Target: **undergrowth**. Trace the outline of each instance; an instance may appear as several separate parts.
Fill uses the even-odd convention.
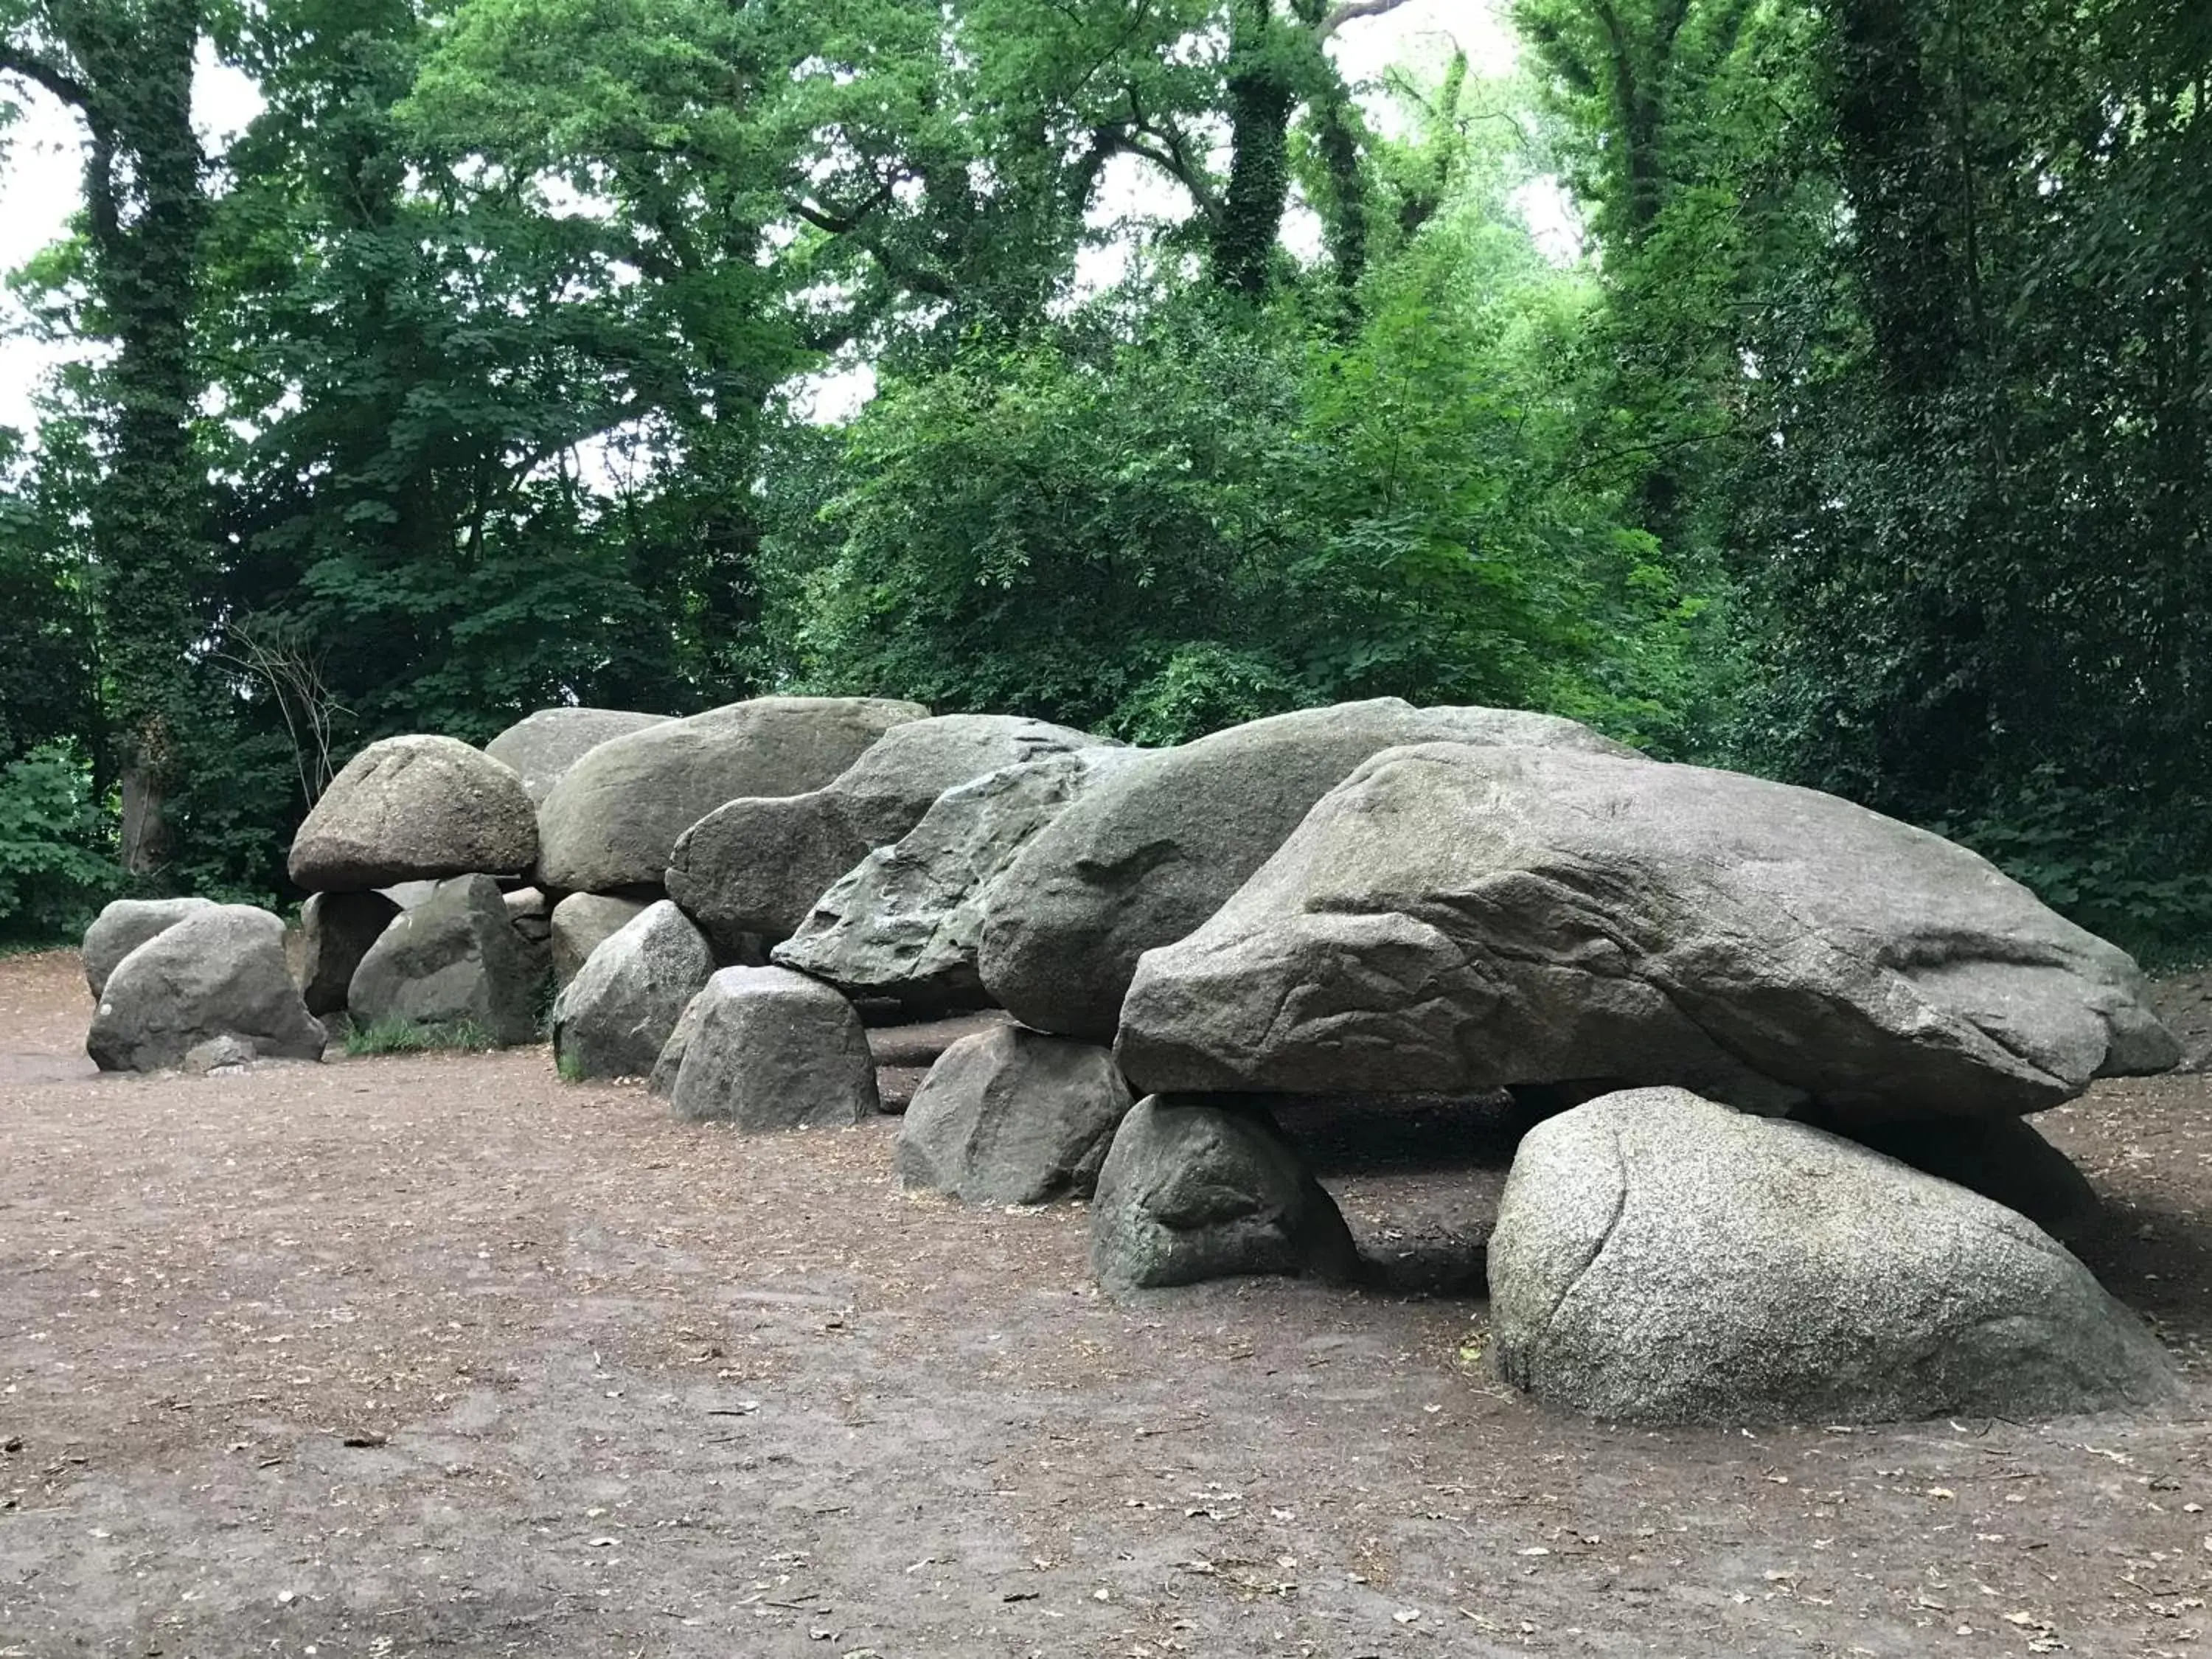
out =
[[[345,1053],[352,1057],[435,1051],[485,1052],[497,1046],[489,1030],[472,1020],[428,1024],[400,1019],[387,1019],[349,1030],[345,1037]]]

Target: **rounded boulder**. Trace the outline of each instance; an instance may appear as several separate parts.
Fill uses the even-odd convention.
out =
[[[1537,1126],[1518,1148],[1487,1251],[1497,1365],[1507,1380],[1546,1401],[1610,1420],[1653,1424],[1830,1423],[1980,1416],[2022,1419],[2162,1403],[2179,1387],[2164,1349],[2068,1252],[2024,1218],[1964,1188],[1803,1124],[1741,1114],[1679,1089],[1645,1089],[1606,1096]]]
[[[536,711],[501,732],[485,745],[484,752],[517,772],[533,803],[542,803],[557,782],[579,759],[605,742],[665,722],[667,716],[584,707],[558,707]]]
[[[677,1056],[670,1095],[673,1113],[682,1119],[726,1122],[746,1133],[854,1124],[875,1115],[878,1104],[873,1064],[861,1021],[850,1003],[833,988],[782,969],[739,967],[719,970],[684,1011],[669,1042]]]
[[[384,739],[362,750],[337,774],[303,823],[292,845],[289,870],[295,883],[309,891],[365,890],[474,873],[510,875],[530,870],[538,854],[537,811],[516,772],[483,752],[450,738],[416,735]]]
[[[742,798],[799,794],[827,785],[892,727],[928,716],[917,704],[868,698],[767,697],[720,708],[685,720],[664,721],[598,744],[575,763],[550,790],[540,812],[539,876],[550,887],[567,892],[618,893],[660,890],[678,842],[694,824],[727,802]]]
[[[671,896],[727,951],[750,935],[777,942],[793,935],[823,894],[875,850],[905,837],[945,792],[1005,768],[1105,745],[1103,740],[1070,728],[1009,716],[963,714],[910,721],[889,731],[830,783],[800,795],[732,799],[688,830],[673,850],[665,881]]]
[[[131,951],[107,977],[88,1036],[87,1051],[102,1071],[153,1071],[180,1066],[193,1051],[220,1039],[235,1039],[230,1052],[275,1059],[319,1060],[327,1036],[323,1026],[310,1015],[285,959],[283,924],[276,915],[250,906],[210,904],[197,909]]]
[[[1111,1042],[1140,955],[1199,928],[1278,849],[1317,801],[1375,753],[1402,744],[1433,741],[1552,747],[1634,757],[1634,752],[1568,719],[1475,707],[1418,708],[1392,697],[1298,711],[1231,728],[1103,773],[1027,842],[994,884],[978,951],[978,972],[994,1000],[1030,1026],[1101,1042]]]

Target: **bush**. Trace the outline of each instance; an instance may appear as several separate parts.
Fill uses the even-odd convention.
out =
[[[2056,766],[2039,768],[1970,818],[1930,826],[1979,852],[2071,921],[2125,947],[2154,969],[2203,959],[2212,944],[2212,861],[2205,844],[2206,801],[2070,781]]]
[[[0,939],[20,942],[59,942],[76,937],[101,904],[122,890],[122,873],[109,855],[101,814],[94,799],[89,766],[66,747],[47,744],[0,769]]]

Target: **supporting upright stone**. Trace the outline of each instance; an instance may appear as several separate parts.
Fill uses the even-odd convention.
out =
[[[875,1114],[878,1106],[873,1066],[862,1023],[850,1003],[832,988],[777,968],[731,968],[716,972],[680,1021],[685,1042],[672,1094],[672,1109],[680,1119],[726,1121],[744,1132],[857,1124]]]
[[[1741,1114],[1679,1089],[1651,1088],[1607,1096],[1542,1123],[1520,1144],[1487,1253],[1495,1356],[1504,1377],[1546,1401],[1612,1420],[1643,1423],[1832,1423],[1960,1416],[2027,1419],[2164,1403],[2179,1392],[2172,1364],[2158,1342],[2060,1245],[2016,1212],[1863,1147],[1802,1124]]]
[[[573,979],[598,946],[649,907],[649,900],[576,892],[562,899],[554,908],[550,920],[551,965],[556,982],[564,985]]]
[[[703,935],[672,902],[663,900],[648,908],[601,945],[558,995],[553,1012],[553,1043],[557,1066],[565,1078],[643,1077],[652,1071],[684,1010],[714,973],[714,956]]]
[[[303,994],[309,1011],[320,1017],[343,1012],[347,1006],[350,984],[362,960],[400,911],[400,907],[381,893],[372,890],[312,894],[301,908],[303,949],[301,975]]]
[[[225,1038],[233,1054],[312,1060],[320,1059],[326,1031],[308,1012],[284,958],[284,924],[269,912],[245,906],[208,904],[133,949],[107,977],[88,1036],[87,1052],[103,1071],[152,1071],[180,1066],[193,1051]]]
[[[480,874],[445,882],[428,900],[396,917],[365,956],[349,988],[349,1010],[356,1024],[364,1027],[395,1023],[441,1030],[474,1029],[495,1045],[510,1046],[536,1042],[544,976],[543,962],[517,933],[496,883]]]
[[[895,1167],[905,1187],[943,1191],[970,1203],[1034,1204],[1062,1196],[1091,1194],[1117,1126],[1130,1109],[1133,1098],[1105,1048],[1006,1024],[962,1039],[943,1054],[913,1099],[902,1125]]]
[[[212,902],[200,896],[150,900],[117,900],[106,905],[86,931],[82,944],[82,963],[91,994],[98,1000],[115,968],[136,948],[194,914],[213,908]]]
[[[1351,1279],[1359,1269],[1357,1249],[1337,1207],[1263,1106],[1152,1096],[1123,1118],[1101,1171],[1092,1209],[1091,1263],[1101,1283],[1114,1290],[1174,1285],[1218,1278],[1263,1274]]]

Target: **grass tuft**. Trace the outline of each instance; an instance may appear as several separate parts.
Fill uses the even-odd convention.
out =
[[[398,1019],[387,1019],[364,1026],[355,1026],[345,1034],[345,1053],[352,1057],[435,1051],[485,1052],[496,1046],[489,1032],[471,1019],[444,1024],[424,1024]]]

